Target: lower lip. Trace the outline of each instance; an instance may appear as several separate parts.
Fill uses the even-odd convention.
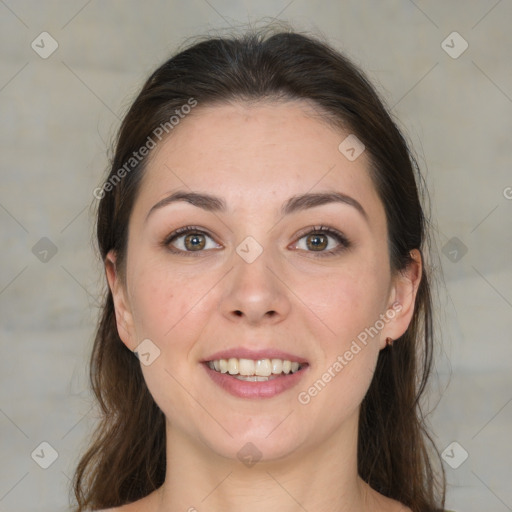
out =
[[[240,380],[227,373],[221,373],[211,369],[205,362],[203,365],[211,379],[218,385],[226,391],[234,396],[242,398],[271,398],[292,388],[300,381],[308,367],[306,366],[293,374],[283,375],[267,381],[263,381],[255,382]]]

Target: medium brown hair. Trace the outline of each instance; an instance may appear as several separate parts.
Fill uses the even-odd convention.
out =
[[[404,138],[368,80],[346,57],[321,40],[291,31],[275,31],[271,27],[237,36],[209,37],[196,42],[167,61],[151,74],[123,120],[118,136],[107,182],[112,185],[102,189],[97,218],[97,237],[102,260],[113,249],[122,268],[126,250],[129,219],[148,157],[128,168],[126,164],[155,131],[192,98],[200,106],[232,101],[283,100],[301,99],[310,101],[323,112],[325,121],[353,134],[365,145],[370,164],[370,174],[386,213],[390,262],[393,272],[404,270],[411,261],[410,251],[417,248],[425,255],[427,241],[426,222],[419,195],[420,178],[415,161]],[[390,347],[380,351],[372,383],[361,405],[358,442],[358,470],[361,478],[377,491],[406,505],[416,512],[434,512],[444,507],[444,470],[435,471],[430,443],[419,402],[432,367],[433,331],[432,305],[428,274],[425,264],[416,299],[414,315],[405,334]],[[143,498],[163,484],[166,470],[165,419],[146,386],[138,360],[122,342],[117,331],[112,294],[107,290],[90,361],[90,377],[94,393],[101,408],[102,417],[88,450],[79,463],[73,480],[78,512],[118,506]]]

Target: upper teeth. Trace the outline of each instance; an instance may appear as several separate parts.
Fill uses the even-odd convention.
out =
[[[234,375],[252,376],[253,375],[265,377],[273,374],[277,375],[283,373],[293,373],[299,370],[300,366],[299,362],[293,362],[289,360],[273,359],[262,359],[258,360],[231,358],[229,359],[224,359],[209,361],[208,365],[210,368],[222,373],[227,373]]]

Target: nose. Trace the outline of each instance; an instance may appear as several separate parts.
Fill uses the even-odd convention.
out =
[[[266,324],[274,324],[282,321],[288,316],[291,307],[289,291],[279,273],[270,266],[270,258],[265,258],[265,250],[254,262],[248,263],[236,255],[237,260],[233,269],[229,274],[228,279],[229,280],[224,292],[221,303],[222,312],[231,322],[246,323],[251,325]]]

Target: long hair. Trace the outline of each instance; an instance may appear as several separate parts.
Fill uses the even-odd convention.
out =
[[[372,86],[360,70],[343,55],[321,40],[288,30],[275,31],[273,27],[236,36],[203,38],[171,58],[150,75],[124,118],[118,134],[107,180],[98,193],[97,238],[102,260],[113,249],[122,269],[126,250],[128,223],[148,156],[134,160],[132,155],[154,138],[155,128],[165,126],[165,136],[172,136],[173,125],[170,119],[189,105],[209,105],[234,101],[283,100],[303,99],[312,102],[322,113],[322,120],[358,137],[365,146],[370,162],[370,175],[384,207],[387,221],[389,256],[393,272],[403,271],[411,260],[410,251],[418,248],[424,255],[427,248],[427,222],[421,203],[420,190],[421,180],[415,160],[404,138]],[[428,270],[424,265],[412,320],[406,332],[392,347],[381,350],[372,382],[361,406],[358,441],[358,470],[361,477],[375,490],[408,506],[415,512],[432,512],[443,508],[445,487],[443,470],[435,471],[439,458],[426,431],[420,403],[432,365],[433,331],[432,304]],[[88,449],[79,462],[73,484],[78,512],[117,506],[138,500],[161,486],[165,478],[166,461],[164,416],[147,389],[138,361],[120,339],[117,331],[112,294],[107,290],[90,361],[90,379],[102,416]]]

